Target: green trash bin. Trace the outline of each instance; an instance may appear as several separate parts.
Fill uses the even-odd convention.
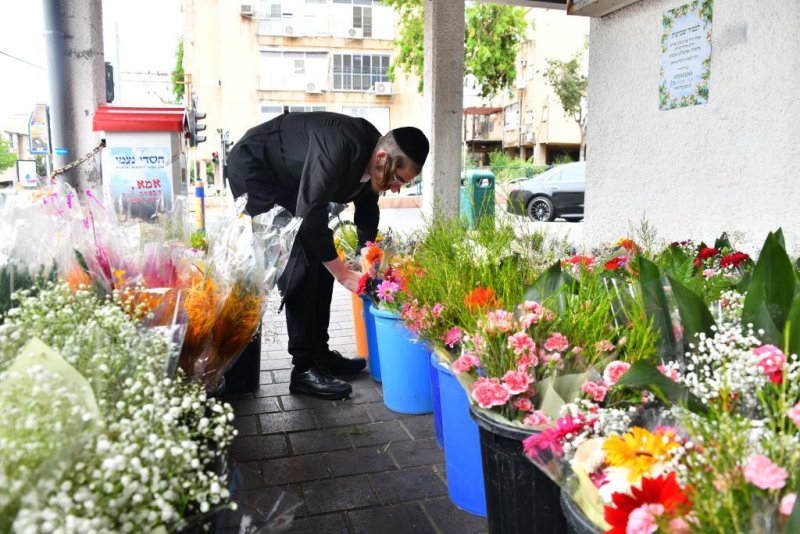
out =
[[[474,228],[479,220],[484,217],[494,218],[495,200],[495,175],[489,170],[474,169],[462,172],[460,192],[460,216],[467,219],[470,228]]]

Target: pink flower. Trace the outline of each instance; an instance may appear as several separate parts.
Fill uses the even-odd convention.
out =
[[[800,402],[793,407],[788,410],[788,415],[796,426],[800,426]]]
[[[511,396],[507,389],[501,384],[497,378],[493,378],[489,379],[481,376],[473,385],[472,390],[472,397],[478,404],[482,408],[490,408],[496,406],[502,406],[506,404]]]
[[[595,344],[595,349],[599,352],[609,352],[613,351],[615,347],[614,344],[607,340],[601,340]]]
[[[532,427],[549,425],[551,422],[549,418],[540,410],[536,410],[526,416],[523,420],[523,424],[527,426],[534,426]]]
[[[545,349],[552,351],[561,352],[567,349],[569,343],[567,338],[558,332],[557,332],[552,334],[544,344]]]
[[[608,391],[606,387],[600,384],[593,382],[585,382],[581,387],[582,391],[592,397],[593,401],[599,402],[603,401]]]
[[[782,498],[780,504],[779,509],[781,514],[785,516],[790,516],[793,510],[795,504],[796,498],[796,493],[789,493]]]
[[[668,527],[668,531],[672,534],[691,534],[691,529],[687,521],[681,517],[673,518],[669,523]]]
[[[444,309],[444,305],[440,303],[438,303],[433,306],[432,311],[432,315],[434,318],[438,318],[441,314]]]
[[[557,420],[555,427],[546,429],[540,433],[532,435],[523,441],[523,446],[525,454],[532,458],[539,455],[539,450],[544,451],[550,451],[556,455],[560,455],[563,451],[562,443],[569,434],[577,434],[583,431],[587,426],[592,427],[596,423],[597,419],[587,419],[582,413],[575,416],[565,415]],[[542,416],[547,420],[547,424],[551,424],[548,417],[538,410],[529,416]],[[523,424],[530,424],[524,420]]]
[[[703,270],[702,275],[707,278],[714,276],[716,273],[716,271],[715,270],[711,268],[708,268]]]
[[[453,327],[448,330],[445,336],[444,341],[446,346],[452,348],[461,341],[463,335],[461,330],[457,327]]]
[[[456,360],[452,363],[453,371],[457,374],[459,374],[470,371],[474,367],[480,366],[480,361],[473,355],[468,353],[464,353]]]
[[[787,359],[784,353],[779,349],[773,345],[766,345],[753,349],[752,352],[756,355],[758,359],[757,363],[764,373],[768,375],[771,381],[776,384],[780,384],[783,379],[783,375],[782,371],[786,364]]]
[[[534,406],[530,399],[524,398],[520,398],[513,402],[513,406],[519,410],[524,412],[528,412],[533,410]]]
[[[654,503],[648,503],[638,507],[630,512],[626,529],[626,534],[652,534],[658,530],[658,525],[656,519],[664,513],[665,509],[662,504]]]
[[[508,338],[508,348],[513,349],[516,355],[528,354],[535,349],[535,344],[528,334],[524,332],[518,332]]]
[[[603,376],[606,386],[610,387],[616,384],[623,375],[627,372],[630,367],[630,363],[619,361],[614,361],[609,364],[604,371]]]
[[[517,370],[518,371],[507,371],[503,377],[503,381],[509,393],[513,395],[516,395],[527,391],[531,381],[531,377],[526,372]]]
[[[533,353],[523,355],[519,357],[518,364],[518,370],[522,371],[526,370],[530,365],[534,366],[538,365],[538,357]]]
[[[664,365],[660,365],[656,367],[660,372],[672,380],[677,381],[679,377],[677,370],[671,367],[668,367]]]
[[[494,331],[507,332],[514,328],[515,322],[513,314],[501,309],[492,311],[487,314],[487,324],[485,328],[488,333],[493,333]]]
[[[385,280],[379,284],[377,288],[377,294],[380,299],[390,303],[395,301],[394,295],[400,288],[399,284],[387,280]]]
[[[761,489],[769,490],[772,489],[780,489],[784,487],[788,474],[786,470],[776,465],[766,456],[760,454],[756,454],[751,456],[743,471],[744,477],[746,481]]]

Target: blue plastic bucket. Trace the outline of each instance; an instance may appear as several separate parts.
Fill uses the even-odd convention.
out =
[[[431,363],[436,367],[439,377],[443,429],[445,442],[445,461],[449,496],[453,504],[465,511],[478,516],[486,517],[487,513],[479,431],[478,426],[470,415],[469,402],[466,392],[450,370],[437,359],[432,358]]]
[[[410,414],[431,413],[433,408],[430,377],[430,351],[426,345],[420,342],[414,342],[414,337],[409,330],[402,325],[399,314],[370,307],[370,312],[375,318],[375,330],[380,361],[384,403],[388,409],[401,413]]]
[[[371,298],[362,296],[360,297],[363,303],[362,314],[364,319],[368,350],[368,364],[370,377],[377,382],[381,382],[381,369],[379,355],[379,351],[377,343],[375,325],[375,317],[370,313],[371,307]]]
[[[433,407],[433,418],[435,434],[435,439],[438,446],[443,449],[444,447],[444,441],[442,423],[442,418],[440,394],[439,381],[439,374],[436,366],[438,362],[438,357],[434,351],[430,356],[430,364],[429,368],[430,372],[431,388]]]

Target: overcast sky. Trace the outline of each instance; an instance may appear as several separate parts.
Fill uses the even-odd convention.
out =
[[[123,71],[168,72],[174,68],[176,45],[181,33],[180,0],[103,0],[104,47],[106,60],[117,66],[118,59]],[[0,123],[10,115],[20,114],[28,115],[36,103],[48,101],[45,44],[43,34],[43,0],[0,0]],[[116,50],[115,27],[119,36],[119,56]]]

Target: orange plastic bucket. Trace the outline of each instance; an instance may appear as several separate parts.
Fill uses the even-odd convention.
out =
[[[351,293],[352,310],[356,344],[356,352],[359,357],[366,358],[368,355],[368,349],[365,326],[362,312],[363,306],[361,298],[356,293]]]

